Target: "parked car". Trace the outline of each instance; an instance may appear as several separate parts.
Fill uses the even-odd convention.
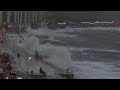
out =
[[[8,77],[5,77],[5,79],[16,79],[16,77],[12,76]]]
[[[3,53],[2,56],[2,62],[8,62],[9,60],[9,54],[7,53]]]
[[[9,69],[13,68],[12,67],[11,63],[7,62],[6,64],[6,68]]]
[[[10,75],[16,75],[18,73],[14,70],[11,70],[10,73]]]
[[[4,72],[2,68],[0,68],[0,78],[3,78],[4,76]]]

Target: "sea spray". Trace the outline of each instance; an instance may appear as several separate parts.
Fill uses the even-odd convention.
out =
[[[58,46],[56,46],[49,44],[40,45],[39,43],[39,39],[36,37],[32,36],[24,43],[23,47],[25,50],[26,51],[31,55],[34,55],[36,49],[39,54],[40,55],[49,57],[47,59],[43,59],[46,61],[50,63],[52,63],[52,65],[56,66],[61,69],[65,69],[64,70],[72,67],[71,64],[72,59],[71,61],[71,55],[69,51],[64,47]]]

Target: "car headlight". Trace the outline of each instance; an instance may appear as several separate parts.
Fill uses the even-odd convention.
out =
[[[6,77],[6,79],[9,79],[9,77]]]
[[[17,77],[17,79],[24,79],[21,77]]]
[[[72,70],[69,69],[68,71],[70,72]]]

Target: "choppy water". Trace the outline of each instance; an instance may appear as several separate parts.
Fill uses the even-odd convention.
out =
[[[98,50],[92,50],[76,51],[71,51],[72,55],[72,59],[75,60],[95,60],[97,61],[105,59],[106,61],[111,60],[119,60],[120,58],[120,52],[111,52],[106,50],[110,50],[108,49],[113,50],[120,50],[120,32],[116,31],[111,31],[95,30],[97,31],[93,30],[84,30],[86,31],[66,32],[61,32],[68,36],[64,37],[57,36],[59,37],[55,36],[54,39],[56,40],[51,40],[50,41],[49,36],[43,36],[45,35],[36,36],[40,39],[40,43],[44,44],[49,43],[57,46],[61,46],[77,48],[79,49],[80,48],[87,48],[91,49],[93,48],[100,49]],[[105,49],[106,51],[98,51],[101,49]],[[72,35],[76,37],[69,37],[69,35]]]
[[[77,78],[120,78],[120,41],[120,31],[115,29],[113,30],[102,30],[89,29],[85,30],[67,31],[57,31],[58,34],[64,34],[64,36],[62,35],[63,36],[57,35],[53,36],[52,35],[53,39],[50,39],[50,36],[41,35],[37,36],[40,40],[41,45],[42,44],[46,44],[47,43],[52,44],[56,46],[63,46],[69,49],[71,53],[72,60],[75,61],[74,64],[76,68],[75,70],[79,77]]]

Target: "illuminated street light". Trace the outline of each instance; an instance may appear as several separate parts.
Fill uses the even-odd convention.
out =
[[[28,60],[28,62],[33,58],[31,57],[29,57]]]
[[[33,57],[28,57],[27,64],[27,79],[28,77],[28,63],[32,58]]]

